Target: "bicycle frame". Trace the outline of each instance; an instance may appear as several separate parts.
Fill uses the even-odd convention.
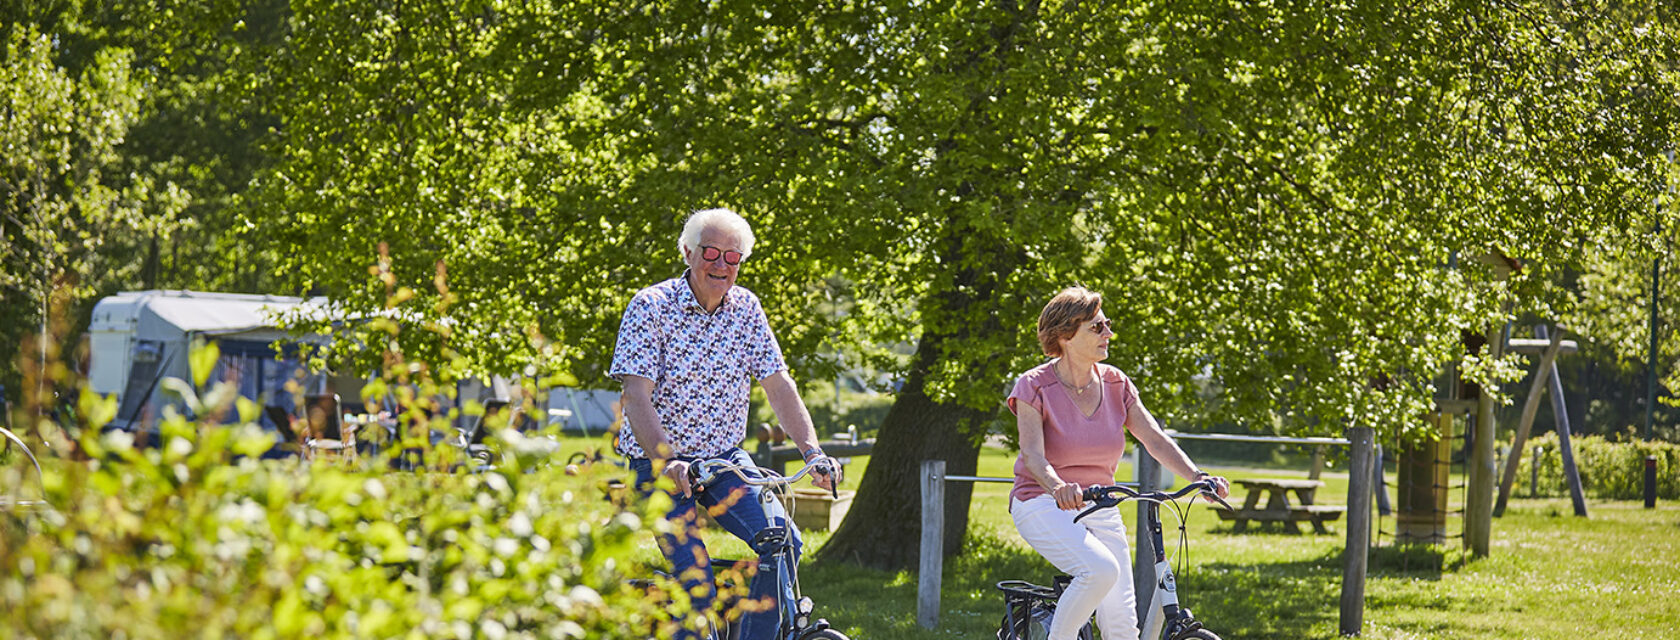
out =
[[[760,504],[770,525],[754,536],[749,545],[759,553],[758,572],[774,570],[777,581],[775,589],[781,621],[780,638],[794,640],[830,628],[824,619],[811,620],[814,603],[800,592],[789,519],[777,515],[770,505],[785,487],[812,473],[829,474],[827,465],[821,462],[807,465],[791,476],[783,476],[770,469],[742,467],[725,460],[704,460],[690,466],[691,480],[703,490],[724,473],[734,473],[746,483],[770,488],[760,493]],[[792,592],[792,601],[784,601],[784,594]]]
[[[1154,551],[1155,572],[1157,583],[1152,596],[1152,600],[1141,626],[1139,638],[1163,638],[1162,631],[1168,620],[1180,624],[1189,612],[1181,608],[1176,591],[1176,580],[1164,551],[1162,528],[1159,512],[1160,504],[1155,501],[1148,501],[1145,508],[1146,523]]]
[[[1176,500],[1195,492],[1210,496],[1226,508],[1230,508],[1229,504],[1214,493],[1211,481],[1199,481],[1171,494],[1160,492],[1141,493],[1122,486],[1093,487],[1085,491],[1085,498],[1096,503],[1076,517],[1076,520],[1103,508],[1115,507],[1127,500],[1135,499],[1146,503],[1140,526],[1146,527],[1153,545],[1155,572],[1157,583],[1140,629],[1140,638],[1149,639],[1164,638],[1171,639],[1201,627],[1188,608],[1181,607],[1176,591],[1176,580],[1166,556],[1159,510],[1162,502]]]

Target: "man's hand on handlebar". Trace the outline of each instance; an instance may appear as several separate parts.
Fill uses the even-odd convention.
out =
[[[811,461],[812,464],[822,465],[826,463],[826,472],[820,467],[812,472],[812,481],[814,485],[820,488],[836,492],[838,487],[843,481],[843,470],[838,460],[825,455],[820,455]]]
[[[662,473],[673,480],[677,488],[684,497],[691,497],[693,488],[690,482],[690,463],[676,459],[670,459],[666,463]]]

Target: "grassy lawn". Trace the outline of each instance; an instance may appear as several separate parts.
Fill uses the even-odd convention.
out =
[[[1680,608],[1672,600],[1680,590],[1680,505],[1667,504],[1650,511],[1633,502],[1591,502],[1589,519],[1573,518],[1567,499],[1514,500],[1504,517],[1494,522],[1491,556],[1472,562],[1455,541],[1441,547],[1398,549],[1385,535],[1373,551],[1366,596],[1364,637],[1386,639],[1575,639],[1602,631],[1621,638],[1673,638],[1680,625]],[[1177,557],[1181,597],[1223,639],[1337,638],[1344,523],[1334,524],[1330,536],[1267,531],[1238,534],[1200,505],[1189,513],[1189,558]],[[859,639],[992,638],[1003,609],[993,583],[1007,578],[1047,583],[1052,568],[1018,538],[1006,512],[1007,484],[979,484],[975,489],[968,543],[963,553],[946,561],[940,627],[929,632],[915,625],[916,575],[910,572],[887,573],[842,565],[807,565],[802,572],[803,589],[817,601],[819,614]],[[1013,457],[1002,449],[987,447],[982,454],[979,476],[1008,476]],[[1346,475],[1326,471],[1319,503],[1345,503]],[[1206,465],[1211,470],[1234,477],[1305,477],[1305,471],[1244,469]],[[719,557],[746,557],[746,546],[718,532],[707,537]],[[859,457],[848,470],[853,489],[868,461]],[[808,549],[820,548],[827,534],[806,533]],[[643,550],[649,563],[661,562],[651,539]],[[1393,531],[1391,516],[1378,521],[1382,531]],[[1448,521],[1449,535],[1462,530],[1457,518]],[[1461,508],[1462,492],[1454,490],[1452,509]],[[1135,509],[1127,507],[1127,525],[1132,528]],[[1123,465],[1119,477],[1131,478],[1131,470]]]

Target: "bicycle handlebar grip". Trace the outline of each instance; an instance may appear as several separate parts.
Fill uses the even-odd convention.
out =
[[[699,489],[702,484],[702,479],[700,470],[701,466],[700,461],[690,462],[686,474],[690,482],[691,489]]]

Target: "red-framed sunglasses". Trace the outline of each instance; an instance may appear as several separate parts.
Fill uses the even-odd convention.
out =
[[[743,256],[742,252],[730,250],[722,250],[716,247],[701,245],[701,258],[707,262],[712,262],[718,259],[721,254],[725,263],[732,266],[737,265],[741,262]]]

